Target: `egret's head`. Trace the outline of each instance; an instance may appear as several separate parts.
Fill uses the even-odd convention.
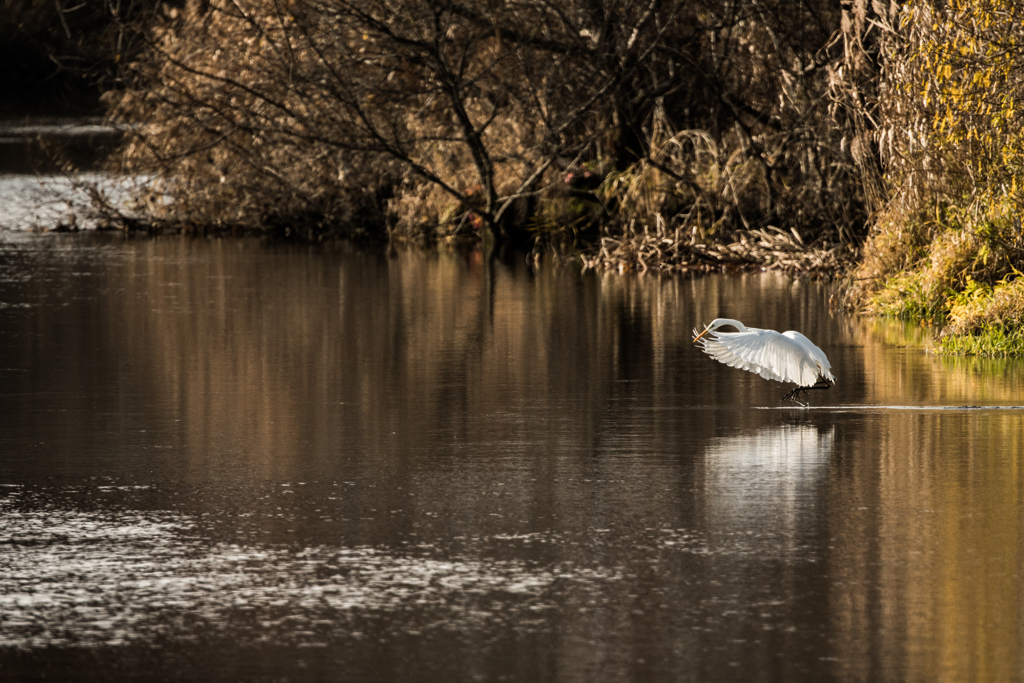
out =
[[[741,322],[731,319],[717,318],[705,327],[703,331],[698,334],[694,331],[695,336],[693,341],[696,342],[708,333],[716,331],[719,328],[725,326],[732,326],[741,332],[748,330]]]

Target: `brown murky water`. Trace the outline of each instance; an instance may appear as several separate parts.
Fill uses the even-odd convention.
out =
[[[767,275],[659,279],[595,275],[445,254],[381,256],[346,249],[267,246],[258,242],[0,234],[0,676],[6,680],[403,681],[1020,680],[1024,669],[1024,514],[1023,364],[945,359],[923,353],[900,327],[828,313],[828,286]],[[692,347],[690,329],[721,315],[753,325],[802,330],[830,356],[839,385],[811,395],[807,409],[780,405],[783,386],[711,361]]]

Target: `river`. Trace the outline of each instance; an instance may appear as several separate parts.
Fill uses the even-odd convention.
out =
[[[1024,631],[1020,570],[1024,553],[1022,364],[945,358],[924,352],[917,329],[829,312],[830,285],[771,274],[677,277],[607,275],[450,252],[367,253],[344,245],[306,247],[240,239],[130,238],[112,234],[36,234],[0,231],[0,665],[4,680],[404,681],[1021,680]],[[786,387],[716,363],[692,345],[691,329],[722,315],[753,325],[803,331],[829,355],[838,386],[809,395],[806,408],[778,402]]]

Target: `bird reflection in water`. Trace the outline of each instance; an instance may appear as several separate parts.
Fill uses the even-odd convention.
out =
[[[763,428],[751,433],[714,439],[705,451],[704,464],[704,480],[705,506],[710,529],[748,534],[748,542],[760,550],[779,549],[791,543],[796,536],[802,519],[809,519],[813,516],[799,514],[815,505],[820,484],[824,480],[834,443],[834,428],[787,424]],[[761,549],[758,539],[766,543]],[[780,537],[788,541],[780,545]]]

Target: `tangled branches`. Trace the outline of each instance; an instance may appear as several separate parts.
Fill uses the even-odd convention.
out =
[[[154,220],[223,229],[237,226],[320,237],[361,235],[385,239],[481,239],[486,233],[508,243],[579,243],[583,250],[644,232],[682,239],[676,251],[750,244],[753,235],[798,234],[824,249],[856,243],[864,218],[856,166],[828,112],[827,83],[842,50],[834,38],[841,15],[826,2],[788,3],[777,0],[658,2],[654,0],[572,0],[562,3],[462,3],[449,0],[191,0],[147,33],[151,48],[129,68],[130,89],[113,99],[113,115],[131,130],[120,157],[122,171],[153,179],[154,200],[140,203]],[[775,256],[752,250],[751,263]]]

